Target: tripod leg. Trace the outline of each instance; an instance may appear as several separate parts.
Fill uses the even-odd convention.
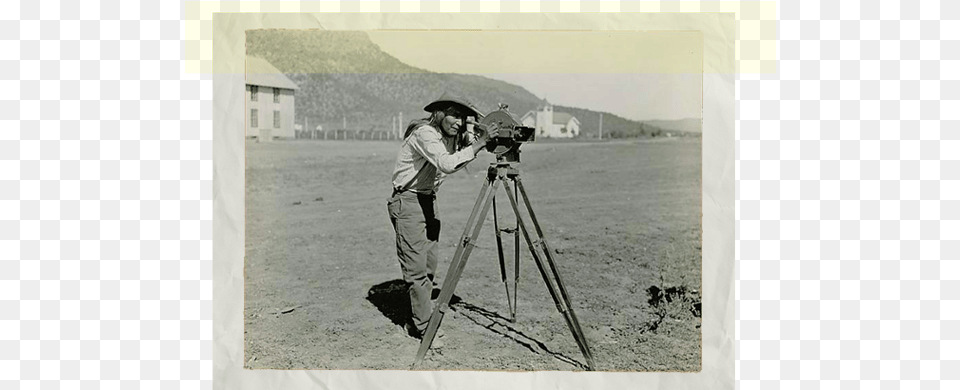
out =
[[[569,310],[567,301],[559,296],[555,286],[550,278],[536,249],[535,241],[531,240],[530,235],[520,215],[520,211],[516,199],[507,191],[514,211],[517,216],[520,229],[528,246],[546,286],[559,311],[563,316],[565,321],[570,329],[578,346],[588,363],[588,368],[592,371],[594,366],[592,356],[586,344],[586,341],[576,324],[575,319],[572,319]],[[528,210],[530,205],[527,205]]]
[[[515,265],[514,273],[513,292],[514,290],[513,303],[511,313],[511,323],[515,322],[516,319],[518,282],[520,277],[520,236],[519,225],[520,217],[518,213],[516,216],[517,221],[514,230],[514,244],[515,249],[514,264]],[[504,187],[507,192],[509,198],[509,186],[505,185]],[[517,188],[515,182],[514,186],[515,196]]]
[[[474,242],[478,236],[498,185],[498,183],[491,176],[482,188],[473,212],[467,221],[473,224],[473,232],[468,238],[467,235],[472,225],[468,222],[449,269],[426,331],[423,336],[412,369],[421,363],[434,338],[451,299],[469,256],[475,246]]]
[[[458,244],[453,257],[453,261],[447,275],[454,270],[453,264],[461,255],[464,248],[461,244],[467,239],[470,227],[474,225],[475,219],[485,199],[489,189],[491,193],[495,192],[490,188],[492,181],[489,179],[484,181],[474,206],[469,216],[462,234],[460,238],[460,244]]]
[[[494,222],[494,226],[497,246],[501,279],[501,281],[505,288],[508,306],[511,313],[515,312],[514,311],[511,305],[511,300],[510,291],[507,280],[506,269],[501,236],[501,231],[499,227],[498,218],[496,197],[496,193],[493,193],[492,198],[493,196],[492,206]]]
[[[564,301],[569,311],[570,316],[576,332],[583,341],[585,356],[591,361],[590,365],[592,366],[592,354],[586,342],[585,336],[583,334],[582,329],[576,316],[567,291],[560,275],[553,257],[553,253],[545,238],[525,190],[519,177],[514,180],[519,190],[526,208],[539,238],[539,242],[556,281],[561,297]]]

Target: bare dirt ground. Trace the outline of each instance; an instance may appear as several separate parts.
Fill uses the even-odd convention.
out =
[[[395,253],[394,234],[385,209],[398,143],[373,141],[288,141],[271,143],[247,143],[246,162],[245,357],[247,368],[298,369],[409,369],[419,345],[399,327],[409,316],[409,304]],[[697,138],[578,143],[538,142],[522,146],[521,176],[548,243],[555,249],[559,269],[600,371],[699,371],[701,366],[700,298],[701,284],[701,141]],[[522,246],[517,321],[512,324],[498,265],[492,219],[490,214],[455,292],[459,299],[442,321],[444,347],[430,350],[419,370],[584,370],[586,362],[552,300],[526,247]],[[444,275],[493,156],[484,152],[468,169],[448,177],[437,195],[442,219],[440,277]],[[509,203],[501,191],[498,199],[502,227],[514,222]],[[505,238],[507,260],[512,259],[513,237]]]

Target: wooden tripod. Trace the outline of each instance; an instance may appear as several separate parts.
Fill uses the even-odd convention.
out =
[[[509,162],[499,161],[490,165],[487,176],[457,247],[419,349],[413,364],[413,369],[422,362],[434,339],[444,315],[449,308],[449,303],[482,227],[489,209],[493,207],[502,282],[507,290],[508,305],[511,312],[511,323],[515,320],[516,307],[517,279],[519,272],[519,240],[515,240],[515,274],[512,305],[510,303],[510,290],[507,283],[503,251],[496,214],[495,194],[501,181],[517,219],[517,229],[513,230],[516,238],[517,230],[522,233],[550,294],[572,333],[579,348],[586,359],[588,370],[594,370],[594,364],[592,355],[555,263],[552,252],[544,237],[519,176],[519,171]],[[537,234],[536,239],[531,239],[530,233],[520,215],[516,192],[522,196],[523,202]],[[508,180],[514,182],[514,193],[510,191]],[[536,249],[542,250],[545,263]]]

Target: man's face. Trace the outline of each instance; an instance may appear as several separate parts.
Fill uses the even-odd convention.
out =
[[[445,116],[441,121],[441,125],[443,133],[448,136],[455,136],[457,135],[462,124],[460,117],[461,115],[458,109],[452,107],[444,110]]]

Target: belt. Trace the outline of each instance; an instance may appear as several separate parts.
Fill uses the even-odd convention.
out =
[[[419,195],[433,196],[435,195],[435,191],[431,190],[419,190],[407,189],[405,190],[398,187],[397,187],[393,189],[393,193],[392,196],[405,192],[409,192],[418,194]]]

